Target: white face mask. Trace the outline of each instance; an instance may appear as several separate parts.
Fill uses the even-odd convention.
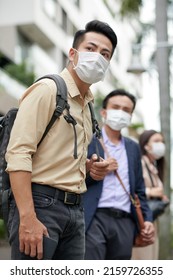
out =
[[[162,142],[154,142],[151,144],[151,148],[150,155],[151,153],[156,160],[159,159],[165,155],[165,152],[166,148],[164,143]]]
[[[125,112],[122,110],[109,109],[105,112],[107,112],[107,116],[105,120],[104,118],[104,123],[108,125],[111,129],[118,131],[130,125],[131,120],[131,116],[130,114]]]
[[[86,83],[91,84],[95,83],[104,79],[107,68],[108,70],[109,63],[102,55],[96,52],[78,52],[77,50],[78,54],[78,61],[76,67],[74,64],[74,68],[73,68],[76,72],[78,76],[82,81]]]

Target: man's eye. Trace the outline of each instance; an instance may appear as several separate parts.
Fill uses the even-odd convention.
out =
[[[103,53],[102,55],[106,60],[110,60],[110,55],[107,53]]]
[[[124,110],[126,113],[131,114],[131,111],[127,109],[128,110]]]
[[[93,49],[94,48],[90,47],[85,48],[89,51],[93,51]]]

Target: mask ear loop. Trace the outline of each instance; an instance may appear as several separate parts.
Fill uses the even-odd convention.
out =
[[[72,61],[73,69],[75,70],[77,66],[77,63],[75,66],[74,61]],[[77,53],[79,53],[74,47],[73,50]]]
[[[77,66],[77,64],[75,67],[74,61],[72,61],[73,69],[75,70]]]

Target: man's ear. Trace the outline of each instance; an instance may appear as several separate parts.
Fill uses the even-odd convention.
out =
[[[101,109],[100,112],[101,117],[106,118],[107,113],[106,115],[106,109]]]
[[[69,53],[69,59],[71,62],[74,61],[75,56],[76,54],[76,52],[74,48],[70,48]]]

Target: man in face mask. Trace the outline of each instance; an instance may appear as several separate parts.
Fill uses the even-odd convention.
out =
[[[108,163],[104,158],[99,163],[95,154],[87,161],[87,149],[92,137],[92,127],[91,116],[88,103],[93,100],[93,96],[89,88],[91,84],[103,80],[111,58],[117,44],[116,34],[108,24],[94,19],[86,25],[84,29],[76,32],[72,46],[69,51],[69,64],[60,74],[67,86],[68,94],[68,102],[70,106],[70,113],[76,121],[75,125],[77,137],[75,144],[76,149],[74,153],[74,133],[73,126],[66,122],[64,118],[65,110],[59,119],[53,125],[37,150],[37,146],[55,110],[57,89],[53,79],[43,79],[34,84],[25,92],[20,101],[20,107],[12,131],[6,155],[7,165],[7,172],[9,172],[13,195],[10,209],[8,225],[12,259],[42,259],[44,255],[44,240],[49,240],[51,245],[51,238],[54,239],[55,249],[52,259],[83,259],[85,246],[84,216],[82,203],[82,195],[86,190],[85,178],[86,172],[90,171],[90,175],[96,180],[102,179],[107,171]]]
[[[98,148],[101,157],[105,158],[109,163],[108,171],[103,180],[95,181],[89,175],[86,180],[87,187],[87,191],[84,195],[84,202],[86,229],[86,248],[85,259],[130,259],[136,230],[136,225],[129,195],[130,194],[134,197],[134,193],[138,194],[145,222],[145,227],[143,233],[143,238],[149,243],[154,241],[154,229],[152,221],[152,214],[147,204],[145,193],[145,187],[142,174],[141,159],[139,145],[134,141],[121,135],[121,129],[130,125],[131,117],[136,104],[136,100],[134,96],[123,90],[119,89],[113,91],[107,95],[103,101],[103,107],[101,114],[103,120],[102,137],[100,143],[95,137],[89,146],[88,157]],[[116,171],[124,184],[125,190],[116,175]]]
[[[96,83],[103,80],[105,76],[107,70],[113,53],[116,46],[117,41],[115,33],[113,33],[108,25],[101,26],[101,24],[97,21],[93,21],[93,24],[89,24],[86,26],[86,30],[81,30],[77,32],[74,39],[73,46],[69,52],[69,60],[70,62],[67,68],[72,76],[75,80],[80,91],[81,97],[85,98],[86,92],[91,84]]]

